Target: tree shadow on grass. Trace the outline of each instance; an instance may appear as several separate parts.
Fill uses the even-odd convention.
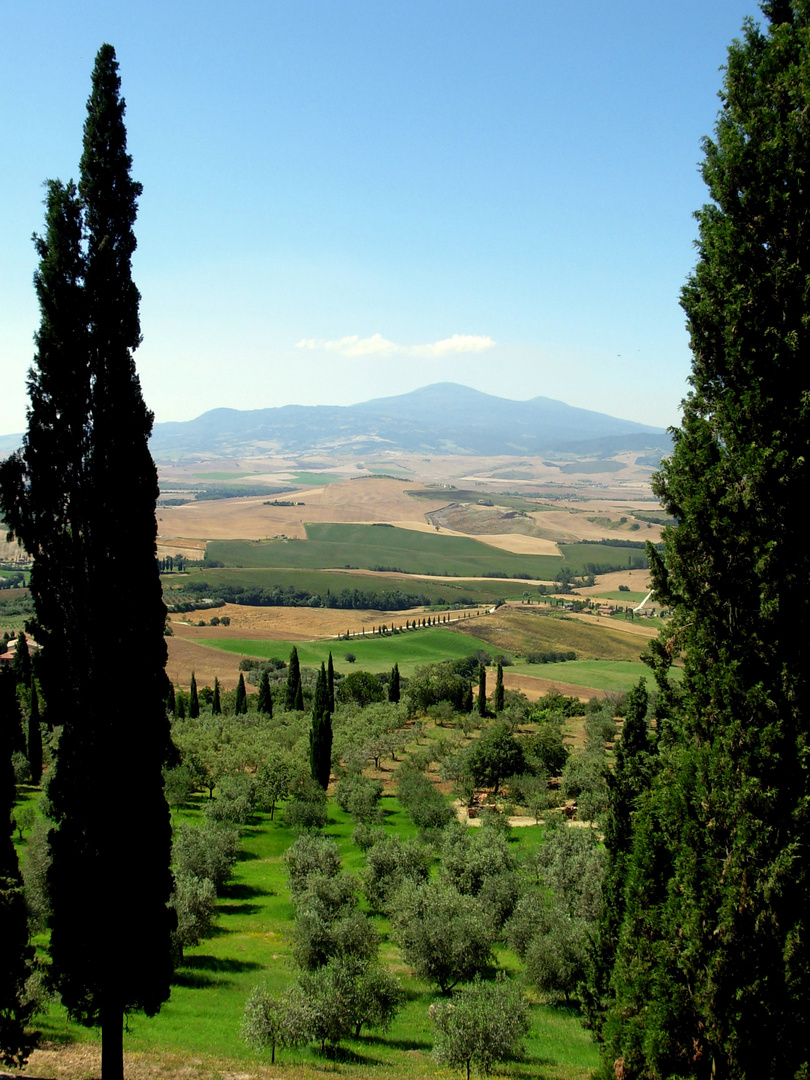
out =
[[[231,883],[223,887],[220,894],[223,900],[228,901],[242,901],[266,895],[270,895],[269,891],[255,886],[241,883]]]
[[[191,989],[205,989],[215,986],[220,986],[233,985],[233,980],[215,978],[202,972],[193,971],[191,972],[180,969],[174,972],[171,981],[171,985]]]
[[[364,1044],[384,1046],[404,1051],[430,1051],[432,1047],[431,1043],[414,1039],[394,1039],[386,1037],[382,1035],[367,1034],[361,1037]]]
[[[218,957],[208,954],[196,954],[185,958],[183,964],[184,969],[191,969],[196,972],[201,971],[207,971],[215,973],[238,973],[261,969],[262,965],[252,961],[244,961],[231,958]]]
[[[217,915],[255,915],[262,910],[260,905],[247,903],[219,903],[217,906]],[[214,928],[221,933],[228,933],[229,931],[219,928]]]
[[[316,1048],[315,1057],[321,1059],[343,1064],[367,1066],[374,1066],[382,1064],[381,1059],[361,1054],[343,1045],[335,1047],[327,1046],[322,1053]]]
[[[237,853],[237,862],[244,862],[257,860],[260,858],[256,853],[248,851],[243,848]]]

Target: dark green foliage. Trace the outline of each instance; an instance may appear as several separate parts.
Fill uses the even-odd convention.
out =
[[[473,710],[473,694],[472,683],[468,682],[463,696],[461,710],[464,714],[471,714]]]
[[[174,683],[169,683],[169,686],[166,697],[166,711],[171,714],[176,714],[176,697]]]
[[[385,691],[382,683],[378,676],[362,670],[353,672],[341,680],[337,689],[337,701],[341,704],[347,704],[354,703],[363,707],[375,702],[385,701]]]
[[[243,673],[241,671],[239,677],[236,690],[234,710],[236,715],[243,715],[247,714],[248,710],[246,687]]]
[[[301,691],[301,683],[300,668],[297,650],[293,645],[290,655],[286,685],[285,707],[287,711],[303,709],[303,699]]]
[[[328,820],[325,789],[309,776],[301,775],[290,787],[290,801],[284,806],[284,821],[292,829],[309,831],[322,828]]]
[[[488,715],[486,700],[486,669],[484,664],[479,664],[478,671],[478,695],[477,702],[479,715],[483,718]]]
[[[221,700],[221,692],[218,677],[215,676],[212,701],[211,705],[212,711],[212,715],[221,715],[222,711]]]
[[[501,712],[504,707],[504,696],[503,667],[501,661],[497,664],[496,675],[495,700],[494,707],[496,712]]]
[[[39,785],[42,776],[43,758],[43,749],[39,705],[36,681],[32,678],[30,692],[30,702],[27,743],[27,754],[32,784]]]
[[[188,714],[189,718],[194,719],[198,718],[200,710],[197,685],[194,671],[192,671],[191,676],[188,707]]]
[[[328,711],[334,715],[335,707],[335,677],[332,653],[330,649],[328,657],[327,672]]]
[[[627,1078],[657,1075],[776,1078],[806,1076],[810,1052],[807,1004],[810,999],[810,880],[806,855],[810,847],[808,724],[810,613],[810,560],[804,516],[810,481],[810,401],[807,378],[810,313],[807,178],[810,150],[806,118],[810,104],[810,5],[801,0],[764,6],[770,22],[762,31],[750,21],[730,49],[715,140],[705,140],[703,173],[712,201],[699,212],[698,263],[682,295],[693,352],[691,384],[671,457],[663,463],[654,485],[666,511],[680,523],[665,533],[665,558],[650,554],[657,597],[676,613],[654,658],[657,679],[665,675],[667,659],[682,649],[686,666],[682,689],[657,704],[659,762],[650,789],[636,798],[607,1018],[602,1028],[607,1069],[621,1057]],[[613,843],[624,843],[621,821],[617,821]]]
[[[426,712],[430,706],[449,701],[455,711],[461,711],[466,690],[466,683],[464,678],[455,673],[452,664],[447,662],[417,667],[407,686],[406,695],[410,712],[415,713]]]
[[[302,712],[304,709],[303,686],[301,681],[299,680],[297,687],[294,704],[294,711]]]
[[[14,774],[11,763],[11,734],[9,721],[16,721],[16,714],[2,709],[0,713],[0,1061],[9,1066],[25,1064],[36,1040],[24,1030],[31,1019],[32,1007],[26,1000],[25,985],[32,968],[34,949],[29,944],[26,902],[16,853],[12,839],[11,813],[15,796]]]
[[[310,768],[312,779],[318,783],[324,791],[328,788],[331,771],[332,734],[331,715],[328,708],[329,699],[327,679],[323,662],[318,675],[313,702],[312,723],[310,733]]]
[[[508,777],[520,774],[526,770],[526,764],[521,743],[512,735],[506,723],[498,722],[484,732],[478,739],[471,743],[466,753],[466,769],[476,786],[490,788],[497,794],[503,780]]]
[[[131,179],[119,77],[113,47],[104,44],[96,59],[86,121],[78,190],[53,181],[47,185],[45,236],[36,240],[39,262],[35,283],[41,314],[35,361],[29,379],[29,423],[22,450],[1,466],[0,501],[7,522],[34,560],[31,582],[40,652],[38,673],[51,716],[63,725],[55,769],[49,780],[48,796],[55,828],[51,834],[52,972],[68,1011],[84,1023],[102,1023],[102,1069],[120,1075],[122,1012],[137,1007],[152,1015],[168,996],[171,976],[170,825],[160,774],[170,743],[165,707],[165,615],[155,557],[157,476],[147,445],[153,417],[144,405],[132,355],[140,342],[139,295],[131,277],[136,205],[142,187]],[[121,845],[121,815],[98,808],[121,806],[121,796],[137,796],[137,817],[126,827],[127,844]],[[121,693],[121,658],[138,656],[138,674]],[[108,611],[128,607],[126,620],[109,620]]]
[[[398,665],[396,662],[392,669],[389,683],[388,694],[388,698],[389,702],[396,703],[400,701],[400,677]]]

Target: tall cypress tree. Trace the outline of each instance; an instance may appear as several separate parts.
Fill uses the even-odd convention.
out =
[[[200,710],[197,685],[194,671],[192,671],[190,684],[189,699],[188,714],[191,719],[195,719],[199,717]]]
[[[244,715],[248,712],[246,687],[243,673],[240,671],[239,679],[237,684],[235,700],[235,715]]]
[[[258,688],[257,705],[258,712],[269,717],[273,716],[273,704],[268,671],[263,669]]]
[[[131,179],[118,68],[113,47],[104,44],[97,55],[88,105],[78,189],[52,181],[47,188],[45,236],[36,241],[40,260],[35,282],[41,313],[34,367],[29,376],[29,423],[22,450],[0,469],[0,500],[7,522],[34,560],[32,579],[43,688],[52,716],[64,725],[48,790],[54,826],[50,834],[51,950],[53,975],[69,1014],[86,1024],[102,1024],[102,1076],[121,1078],[123,1014],[133,1008],[154,1014],[169,995],[171,971],[170,856],[171,829],[160,772],[171,746],[166,710],[164,607],[155,556],[157,475],[147,446],[153,417],[144,404],[132,354],[140,342],[139,295],[130,273],[136,243],[133,231],[141,185]],[[138,678],[120,693],[121,658],[139,657]],[[125,622],[109,623],[107,605],[126,605],[134,594],[140,602]],[[117,814],[99,813],[98,806],[117,806]],[[121,799],[121,792],[137,792],[137,799]]]
[[[810,1057],[810,882],[807,854],[810,849],[810,719],[810,558],[803,515],[810,483],[810,399],[806,366],[810,347],[810,203],[806,189],[810,162],[810,4],[805,0],[773,0],[763,5],[765,28],[748,21],[729,51],[716,138],[705,141],[703,173],[712,201],[699,212],[698,262],[682,296],[693,352],[691,384],[671,456],[663,465],[654,489],[677,526],[665,532],[665,559],[651,555],[656,594],[676,615],[667,630],[667,652],[684,652],[683,690],[662,727],[657,777],[637,805],[625,884],[625,910],[612,978],[613,1000],[604,1029],[607,1068],[620,1059],[625,1077],[669,1076],[782,1078],[806,1075]]]
[[[504,707],[504,693],[503,670],[502,663],[498,662],[496,670],[495,705],[495,712],[501,712]]]
[[[27,745],[29,766],[32,783],[37,786],[40,782],[42,776],[43,758],[42,737],[36,680],[32,678],[31,682]]]
[[[388,694],[388,698],[389,702],[396,703],[400,702],[400,676],[397,662],[392,669],[389,685]]]
[[[327,672],[328,710],[333,714],[335,709],[334,676],[334,669],[332,653],[330,649],[328,657]]]
[[[297,701],[301,693],[301,682],[299,661],[296,647],[292,646],[289,662],[286,686],[285,705],[286,711],[291,711],[298,708]]]
[[[486,669],[483,663],[480,662],[478,672],[478,695],[477,702],[478,712],[481,717],[486,717],[488,713],[487,707],[486,688]]]
[[[215,681],[213,690],[212,707],[212,715],[220,715],[222,711],[221,700],[221,692],[218,677],[215,676]]]
[[[311,776],[325,791],[328,786],[331,770],[332,731],[331,718],[328,706],[328,688],[325,668],[323,662],[317,679],[313,703],[312,722],[310,733],[310,760]]]

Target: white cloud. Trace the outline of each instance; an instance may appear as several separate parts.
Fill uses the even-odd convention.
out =
[[[377,355],[388,356],[396,354],[439,357],[452,354],[480,352],[492,347],[497,343],[488,335],[473,335],[455,334],[448,338],[432,343],[410,346],[397,344],[386,339],[377,333],[369,337],[361,338],[357,335],[351,335],[335,340],[303,339],[297,343],[295,347],[310,350],[338,352],[342,355],[355,357]]]

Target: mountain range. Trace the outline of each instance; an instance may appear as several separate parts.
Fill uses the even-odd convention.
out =
[[[355,454],[373,451],[484,456],[544,455],[609,456],[627,449],[659,456],[670,451],[672,442],[665,430],[578,408],[542,396],[523,402],[494,396],[458,384],[439,383],[408,393],[347,406],[287,406],[251,410],[213,409],[190,421],[156,423],[150,445],[156,460],[179,459],[192,456],[221,457],[271,453],[284,454]]]

